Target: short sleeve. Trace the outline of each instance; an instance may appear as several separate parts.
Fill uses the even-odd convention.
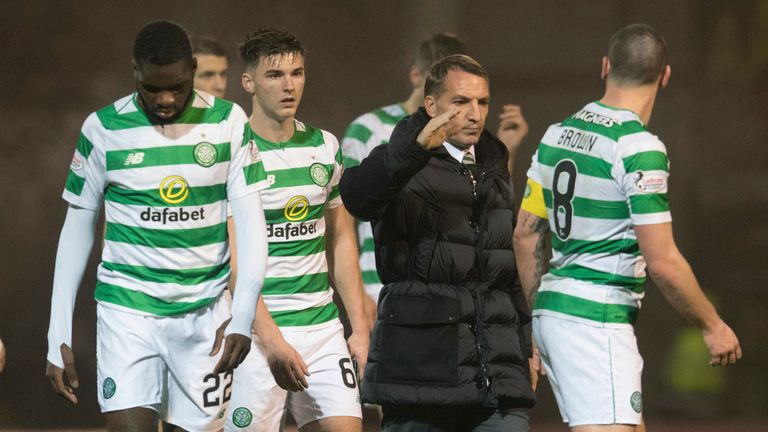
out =
[[[342,151],[338,141],[334,135],[326,131],[322,131],[325,144],[333,158],[332,167],[333,165],[333,170],[330,181],[327,186],[330,188],[326,206],[329,208],[335,208],[342,204],[339,189],[339,184],[344,167]]]
[[[632,223],[638,225],[663,223],[672,221],[667,195],[669,172],[669,162],[664,144],[653,136],[640,141],[623,143],[621,139],[617,145],[623,149],[616,164],[619,167],[616,180],[619,184],[628,201]]]
[[[64,200],[75,206],[87,209],[98,210],[102,204],[107,181],[106,177],[105,154],[104,146],[102,142],[101,125],[95,113],[89,116],[84,123],[78,138],[75,151],[71,162],[62,196]]]
[[[234,105],[228,121],[232,137],[230,141],[231,157],[227,183],[227,192],[228,200],[232,200],[260,190],[268,188],[265,169],[257,144],[253,140],[245,140],[248,118],[238,105]]]
[[[536,183],[540,184],[542,183],[541,176],[539,172],[538,155],[538,149],[532,156],[531,164],[527,172],[527,177],[532,180]]]

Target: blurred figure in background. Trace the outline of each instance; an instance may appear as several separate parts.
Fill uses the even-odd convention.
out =
[[[190,37],[193,55],[197,60],[197,69],[194,79],[194,87],[199,90],[209,93],[219,98],[224,98],[227,85],[228,59],[225,50],[217,40],[207,36],[193,35]]]

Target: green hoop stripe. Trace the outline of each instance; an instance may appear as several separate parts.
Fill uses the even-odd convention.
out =
[[[135,227],[111,222],[107,222],[106,227],[105,240],[126,243],[135,245],[162,248],[190,248],[225,242],[228,240],[226,222],[206,227],[185,229],[155,229]]]
[[[141,190],[137,190],[125,189],[111,184],[107,186],[104,200],[120,204],[138,206],[161,207],[176,207],[199,206],[211,204],[221,201],[226,200],[226,185],[224,184],[188,188],[189,194],[185,200],[176,204],[169,204],[160,198],[159,189]]]
[[[541,143],[538,150],[538,160],[541,164],[552,167],[562,160],[566,159],[570,159],[574,161],[579,169],[577,173],[603,179],[612,179],[611,171],[613,165],[600,158],[564,149],[553,147],[544,143]]]
[[[136,105],[138,111],[122,114],[118,113],[113,104],[99,110],[96,113],[103,127],[109,130],[120,130],[140,127],[155,126],[148,118],[136,102],[136,95],[134,94],[132,103]],[[188,106],[179,118],[172,123],[174,124],[217,124],[227,119],[233,107],[233,103],[216,97],[213,107],[203,108]]]
[[[299,223],[305,221],[321,219],[326,204],[310,205],[306,216],[300,220],[296,221],[293,221],[286,218],[284,208],[274,209],[265,209],[264,211],[267,224],[277,224],[290,222],[293,223]]]
[[[362,271],[362,279],[364,284],[381,284],[377,271],[373,270],[364,270],[366,271]]]
[[[78,196],[81,194],[85,184],[85,178],[81,177],[75,174],[72,170],[68,170],[67,177],[65,185],[65,189]]]
[[[367,143],[373,133],[370,129],[363,125],[358,123],[354,123],[349,126],[345,134],[345,137],[350,137],[358,140],[363,143]]]
[[[298,311],[271,311],[270,313],[276,324],[280,327],[304,326],[324,323],[329,321],[338,317],[338,307],[332,302],[327,305]]]
[[[622,123],[615,123],[612,127],[608,127],[588,122],[571,117],[562,122],[561,126],[566,127],[570,127],[584,131],[601,135],[617,142],[621,137],[646,131],[646,128],[638,121],[629,121]]]
[[[628,324],[633,325],[637,318],[638,308],[630,306],[617,304],[604,304],[557,292],[549,291],[542,291],[537,294],[534,309],[542,309],[549,310],[598,322]]]
[[[633,239],[609,240],[594,241],[578,240],[576,239],[560,240],[553,232],[552,237],[552,248],[564,255],[593,253],[617,254],[622,253],[636,256],[640,255],[640,250],[637,241]]]
[[[312,179],[309,166],[306,167],[292,168],[276,170],[271,170],[266,173],[269,175],[274,175],[275,183],[270,187],[277,188],[311,185],[317,185]],[[334,169],[334,164],[322,164],[326,167],[329,178]]]
[[[324,291],[328,289],[329,285],[329,280],[327,272],[321,273],[287,277],[271,277],[265,278],[264,285],[262,292],[263,295],[282,295],[304,293],[311,293]]]
[[[91,152],[92,152],[93,146],[92,142],[81,132],[79,135],[76,147],[79,153],[87,160]]]
[[[666,154],[660,151],[646,151],[644,152],[639,152],[623,159],[623,162],[626,172],[629,173],[636,171],[659,170],[668,171],[669,165],[668,159]]]
[[[268,247],[268,255],[272,257],[280,257],[305,256],[323,252],[325,251],[325,239],[322,235],[313,239],[282,242],[269,242]]]
[[[216,297],[204,298],[194,302],[167,302],[148,295],[142,292],[131,290],[114,285],[97,282],[94,296],[97,301],[105,302],[162,316],[174,316],[183,314],[194,311],[209,305],[216,300]]]
[[[632,213],[639,214],[660,213],[669,211],[669,205],[667,193],[660,193],[658,194],[647,194],[630,196],[630,205]]]
[[[225,263],[220,265],[188,269],[168,269],[154,268],[103,261],[101,266],[107,270],[119,272],[138,280],[151,283],[170,283],[188,286],[192,286],[219,279],[226,278],[230,272],[229,264]]]
[[[597,200],[575,196],[573,199],[573,211],[575,216],[597,219],[628,219],[631,215],[626,201],[617,201]],[[549,189],[542,189],[544,197],[545,204],[547,208],[552,209],[553,202],[552,191]]]
[[[645,278],[638,278],[625,276],[617,274],[599,271],[576,264],[572,264],[556,269],[551,269],[549,273],[556,276],[575,279],[581,281],[589,282],[600,285],[606,285],[620,287],[638,293],[644,293],[644,288]]]
[[[194,157],[194,150],[197,144],[189,145],[177,145],[158,147],[107,151],[106,155],[107,163],[107,171],[158,166],[198,164]],[[216,148],[217,154],[215,163],[228,162],[230,159],[230,143],[212,144]],[[134,164],[132,160],[138,154],[142,154],[140,161]]]

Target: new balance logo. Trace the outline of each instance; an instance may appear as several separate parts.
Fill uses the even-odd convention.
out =
[[[125,161],[124,166],[131,165],[141,164],[143,161],[145,153],[143,152],[138,152],[136,153],[129,153]]]

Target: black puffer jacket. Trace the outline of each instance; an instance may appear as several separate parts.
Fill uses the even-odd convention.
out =
[[[468,167],[457,162],[444,147],[431,151],[424,150],[416,141],[416,137],[430,119],[423,108],[397,125],[388,145],[379,146],[359,166],[348,169],[341,179],[341,196],[348,210],[357,217],[372,221],[376,248],[377,269],[384,286],[380,295],[377,320],[371,342],[362,393],[365,401],[381,404],[477,404],[496,407],[531,407],[536,402],[530,386],[527,360],[531,348],[521,328],[530,320],[518,283],[512,246],[514,208],[506,165],[508,154],[503,144],[485,130],[475,148],[477,164]]]

